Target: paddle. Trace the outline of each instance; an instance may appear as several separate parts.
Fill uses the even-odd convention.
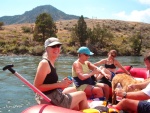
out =
[[[41,96],[48,102],[49,102],[52,100],[49,98],[38,89],[24,78],[18,73],[13,69],[11,68],[15,65],[8,65],[4,67],[3,70],[3,71],[7,70],[7,69],[15,75],[25,84],[35,92]]]

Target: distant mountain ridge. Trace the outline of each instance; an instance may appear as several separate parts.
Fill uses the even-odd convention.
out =
[[[10,16],[6,16],[0,17],[0,22],[4,22],[5,25],[14,24],[29,23],[34,23],[36,19],[37,16],[43,13],[47,13],[51,15],[54,21],[65,20],[78,19],[79,17],[80,16],[70,15],[65,13],[50,5],[46,5],[42,6],[39,6],[29,11],[26,11],[24,14],[20,15]]]

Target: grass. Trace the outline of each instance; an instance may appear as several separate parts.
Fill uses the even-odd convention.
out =
[[[105,25],[108,30],[112,32],[115,37],[115,40],[112,42],[120,48],[123,49],[128,47],[128,44],[122,44],[123,40],[129,41],[129,39],[130,37],[138,32],[141,32],[141,35],[147,39],[142,42],[147,44],[150,39],[150,24],[137,22],[132,22],[115,20],[93,19],[85,19],[87,26],[88,27],[92,29],[96,24],[100,24],[100,26],[101,26]],[[10,48],[16,48],[16,46],[23,46],[19,48],[21,49],[25,49],[24,51],[26,51],[26,49],[31,50],[30,51],[29,53],[33,51],[36,53],[36,50],[40,50],[41,51],[43,49],[38,49],[34,48],[38,43],[33,41],[33,34],[31,30],[31,33],[24,33],[22,29],[22,27],[27,27],[33,30],[35,25],[33,24],[35,23],[24,23],[22,24],[17,24],[7,25],[3,26],[3,30],[0,30],[0,44],[9,44],[9,45],[13,46]],[[71,29],[76,24],[78,20],[64,20],[60,21],[57,21],[56,24],[58,31],[57,35],[60,39],[63,42],[67,45],[68,42],[71,36],[70,28]],[[8,51],[8,47],[10,46],[5,46],[6,48],[2,48],[0,45],[0,50],[1,54],[9,52]],[[73,48],[69,47],[68,48],[69,50],[73,50],[74,52]],[[43,45],[39,46],[41,46],[37,48],[42,48]],[[29,49],[29,45],[33,46]],[[26,48],[22,45],[28,46]],[[131,43],[129,42],[128,42],[129,44]],[[13,45],[10,44],[13,43],[15,44],[11,44]],[[65,47],[67,47],[66,45]]]

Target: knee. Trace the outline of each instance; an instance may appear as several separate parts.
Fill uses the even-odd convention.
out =
[[[95,90],[96,94],[103,96],[104,96],[104,94],[102,88],[96,87]]]
[[[110,87],[106,84],[104,84],[104,87],[108,88]]]
[[[109,87],[110,88],[107,84],[104,84],[104,89],[108,91],[109,91]]]
[[[86,97],[86,93],[83,91],[78,91],[82,94],[81,95]]]
[[[103,66],[100,66],[99,69],[103,69]]]
[[[129,99],[126,99],[124,98],[120,101],[123,103],[128,103],[129,101]]]
[[[72,87],[72,90],[75,92],[78,90],[74,87]]]

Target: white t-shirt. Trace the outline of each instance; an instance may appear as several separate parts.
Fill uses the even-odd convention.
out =
[[[150,97],[150,83],[146,86],[147,87],[142,90],[140,90]],[[147,102],[150,102],[150,99],[148,99]]]
[[[150,70],[147,70],[146,75],[147,73],[147,78],[149,78],[150,76]]]
[[[140,90],[150,97],[150,83],[146,86],[147,87],[142,90]]]

